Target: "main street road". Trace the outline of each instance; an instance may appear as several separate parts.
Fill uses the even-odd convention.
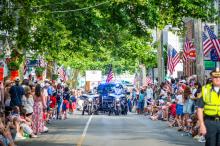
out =
[[[68,120],[63,120],[53,121],[49,126],[49,133],[40,135],[38,138],[21,141],[17,142],[19,146],[144,146],[148,145],[159,146],[204,146],[204,144],[199,143],[195,141],[190,137],[186,136],[181,136],[182,133],[177,131],[175,128],[168,128],[167,123],[160,121],[150,121],[147,117],[134,114],[130,114],[126,116],[119,116],[97,115],[89,116],[87,115],[83,116],[79,114],[75,114],[70,116]]]

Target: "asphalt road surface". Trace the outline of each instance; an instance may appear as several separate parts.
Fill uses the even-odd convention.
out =
[[[90,116],[86,115],[82,116],[79,112],[73,115],[69,115],[69,118],[66,120],[56,120],[49,124],[49,132],[41,135],[37,138],[24,140],[17,142],[18,146],[204,146],[204,144],[199,143],[194,140],[190,137],[186,136],[182,136],[183,133],[179,132],[174,128],[169,128],[166,122],[158,121],[152,121],[148,118],[142,115],[130,114],[126,116],[118,116],[98,115],[94,115]]]

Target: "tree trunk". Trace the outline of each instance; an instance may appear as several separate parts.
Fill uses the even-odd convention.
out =
[[[48,61],[46,73],[46,77],[47,79],[52,80],[52,75],[54,66],[52,61],[50,61],[49,63]]]
[[[77,81],[79,74],[80,71],[77,69],[73,71],[72,85],[73,88],[76,88],[77,87],[78,79]]]

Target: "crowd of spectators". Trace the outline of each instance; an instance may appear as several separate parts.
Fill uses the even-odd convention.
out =
[[[202,88],[201,84],[197,81],[195,77],[185,78],[182,77],[181,79],[173,79],[164,82],[159,85],[155,84],[149,84],[140,88],[141,89],[133,88],[131,95],[131,102],[132,108],[130,108],[132,112],[136,112],[139,114],[143,114],[147,116],[152,120],[156,121],[157,120],[167,121],[169,127],[176,127],[177,130],[184,132],[180,135],[185,136],[191,136],[200,142],[205,142],[205,137],[199,134],[199,122],[197,118],[197,103],[199,98],[201,98],[201,92]],[[210,80],[206,81],[210,83]]]
[[[1,98],[0,107],[0,146],[14,146],[17,140],[39,137],[38,136],[43,133],[48,132],[47,124],[51,124],[49,123],[53,120],[60,119],[67,119],[67,113],[72,114],[76,108],[76,100],[79,95],[79,90],[71,90],[66,86],[61,83],[57,83],[49,81],[50,80],[32,82],[31,80],[25,79],[21,82],[19,78],[17,78],[13,81],[7,79],[3,84],[1,81],[0,92],[0,100]]]

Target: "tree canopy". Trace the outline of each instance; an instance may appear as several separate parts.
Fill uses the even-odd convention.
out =
[[[86,0],[82,2],[81,0],[24,0],[3,0],[3,6],[0,12],[0,30],[8,31],[10,40],[16,40],[16,48],[19,50],[33,50],[37,53],[44,55],[47,60],[52,61],[56,61],[61,64],[77,69],[83,70],[90,69],[99,69],[104,70],[108,64],[112,64],[118,73],[120,73],[126,70],[134,71],[138,64],[142,63],[149,67],[156,67],[156,57],[155,48],[151,45],[153,40],[151,30],[157,27],[161,29],[166,25],[171,24],[182,29],[184,28],[184,19],[190,17],[207,21],[213,19],[215,12],[212,4],[215,0],[137,0],[133,1],[129,0],[113,0],[109,1],[99,0]]]

